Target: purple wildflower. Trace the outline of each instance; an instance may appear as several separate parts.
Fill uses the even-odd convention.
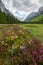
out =
[[[38,57],[38,52],[37,51],[33,51],[33,55],[37,57]]]
[[[42,54],[39,58],[39,59],[42,63],[43,59],[43,55]]]

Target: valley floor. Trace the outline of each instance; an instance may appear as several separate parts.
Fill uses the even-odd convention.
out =
[[[43,24],[21,24],[20,26],[29,31],[31,31],[31,35],[32,34],[37,37],[43,42]]]
[[[1,24],[0,27],[0,35],[2,35],[3,34],[1,29],[5,30],[3,29],[7,27],[9,28],[10,27],[15,27],[13,26],[17,25],[21,27],[27,31],[30,31],[32,33],[30,34],[34,34],[32,35],[38,37],[43,43],[43,24],[11,24],[7,25],[9,24],[4,25],[6,24]]]
[[[0,27],[0,65],[43,65],[43,43],[42,45],[43,41],[43,24],[1,24]],[[41,41],[40,42],[40,40],[41,40]],[[42,42],[42,43],[41,44],[41,42]],[[40,58],[41,58],[41,59],[40,60]],[[37,60],[36,61],[36,59],[37,59]],[[37,61],[38,61],[38,62],[37,63]]]

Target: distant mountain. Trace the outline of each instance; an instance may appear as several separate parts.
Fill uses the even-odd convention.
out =
[[[36,17],[31,19],[32,20],[28,20],[28,23],[34,24],[32,23],[36,24],[35,23],[39,24],[43,24],[43,14],[40,14],[40,15]]]
[[[33,12],[29,14],[25,20],[26,21],[27,21],[40,15],[43,14],[43,7],[40,7],[38,12]]]
[[[9,24],[13,23],[11,24],[16,23],[22,22],[20,21],[16,18],[14,16],[10,15],[7,13],[7,15],[4,11],[3,13],[0,9],[0,24]]]
[[[19,23],[23,21],[20,21],[15,17],[13,15],[9,10],[7,10],[1,0],[0,1],[0,24],[4,24],[9,23],[9,24],[14,23]]]
[[[28,15],[24,21],[25,22],[27,22],[32,19],[37,17],[42,14],[43,14],[43,7],[40,7],[38,12],[32,12]],[[12,16],[16,19],[16,17],[19,21],[20,20],[17,16],[15,17],[10,11],[6,9],[5,5],[3,4],[1,0],[0,1],[0,9],[1,11],[6,13],[7,14],[11,15]],[[17,12],[15,12],[19,14],[18,15],[20,14]]]
[[[33,18],[38,16],[40,14],[37,12],[33,12],[29,14],[25,20],[26,21],[27,21]]]
[[[43,14],[43,7],[40,7],[39,10],[39,14]]]
[[[7,13],[7,10],[1,0],[0,1],[0,10],[3,12]]]
[[[13,15],[11,14],[13,13],[9,13],[11,12],[7,10],[1,0],[0,1],[0,9],[1,11],[6,13],[7,14]]]

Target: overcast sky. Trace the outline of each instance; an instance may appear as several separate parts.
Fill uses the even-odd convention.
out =
[[[41,8],[43,5],[43,0],[2,0],[2,1],[4,4],[6,8],[7,9],[15,16],[18,18],[25,19],[27,15],[31,13],[32,12],[37,12],[40,6]]]

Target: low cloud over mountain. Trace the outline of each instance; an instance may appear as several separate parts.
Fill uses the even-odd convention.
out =
[[[37,12],[39,9],[39,8],[43,6],[43,0],[1,0],[3,3],[6,9],[10,11],[15,17],[21,20],[24,20],[29,14],[33,12]]]

